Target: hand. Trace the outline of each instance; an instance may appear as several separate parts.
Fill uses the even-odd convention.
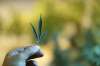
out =
[[[4,61],[3,66],[37,66],[36,62],[33,60],[31,59],[42,57],[43,55],[41,51],[40,52],[40,47],[36,45],[32,46],[29,46],[21,48],[18,48],[9,52],[8,53],[5,58]]]

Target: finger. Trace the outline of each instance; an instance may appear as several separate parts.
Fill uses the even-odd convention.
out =
[[[8,52],[7,56],[11,56],[10,57],[17,55],[25,50],[23,49],[25,48],[17,48],[13,50],[12,50],[9,52]]]
[[[41,48],[37,45],[33,45],[35,46],[29,46],[24,48],[24,51],[19,55],[21,55],[25,58],[23,59],[26,59],[38,52],[40,49]]]
[[[37,52],[33,55],[27,58],[29,59],[26,60],[37,58],[44,56],[43,55],[42,51],[38,50],[40,51]]]

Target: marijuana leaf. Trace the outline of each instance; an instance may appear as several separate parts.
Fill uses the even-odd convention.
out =
[[[38,43],[42,42],[44,37],[46,34],[45,32],[42,32],[42,17],[40,16],[38,24],[38,28],[37,33],[33,24],[31,24],[33,33],[35,37],[37,43]]]
[[[38,40],[38,37],[35,29],[33,24],[31,24],[32,28],[32,31],[34,35],[36,40]]]
[[[42,29],[42,18],[41,15],[38,23],[38,37],[40,40]]]

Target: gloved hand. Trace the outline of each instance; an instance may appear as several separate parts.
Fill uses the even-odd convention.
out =
[[[36,45],[33,46],[29,46],[21,48],[18,48],[13,50],[9,52],[8,53],[5,57],[4,61],[3,66],[37,66],[36,62],[33,60],[30,59],[38,58],[43,56],[42,52],[40,51],[40,47]]]

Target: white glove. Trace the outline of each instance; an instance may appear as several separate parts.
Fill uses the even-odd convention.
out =
[[[28,46],[23,48],[18,48],[9,52],[6,56],[4,60],[3,66],[37,66],[36,62],[30,59],[38,58],[43,56],[42,52],[40,51],[40,47],[36,45],[32,46]]]

